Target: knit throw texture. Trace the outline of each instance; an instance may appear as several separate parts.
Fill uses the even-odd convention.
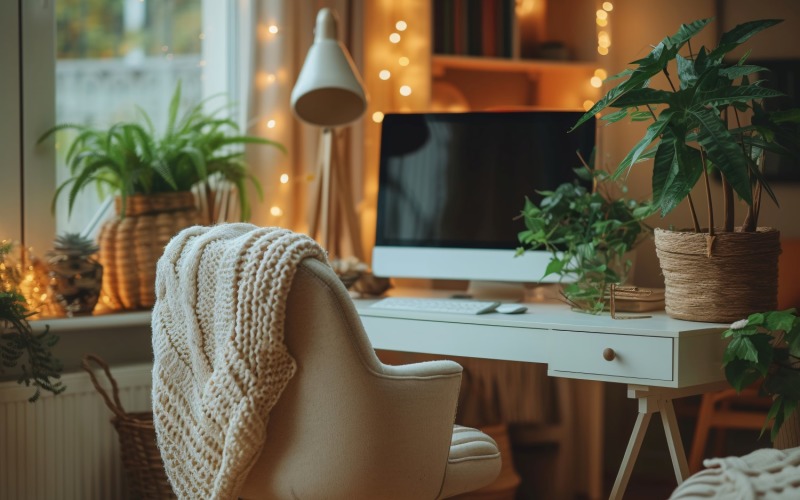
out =
[[[284,323],[287,297],[298,264],[308,256],[327,263],[325,252],[309,237],[278,228],[261,228],[248,224],[229,224],[212,227],[190,227],[170,240],[157,266],[156,299],[152,319],[154,360],[152,399],[157,440],[172,487],[180,498],[235,499],[265,444],[269,414],[297,368],[284,343]]]

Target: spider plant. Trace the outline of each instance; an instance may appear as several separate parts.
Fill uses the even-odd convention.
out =
[[[276,147],[285,153],[285,148],[280,144],[265,138],[243,135],[235,122],[223,115],[231,109],[229,104],[209,113],[204,110],[208,100],[198,102],[180,116],[181,86],[179,82],[169,104],[166,130],[160,136],[147,113],[138,107],[139,121],[116,123],[107,129],[98,129],[83,125],[69,123],[57,125],[42,134],[39,143],[60,130],[73,129],[78,132],[65,154],[71,177],[57,188],[53,202],[69,187],[69,213],[77,197],[87,186],[94,184],[101,188],[105,187],[121,197],[122,215],[129,195],[187,191],[204,182],[208,191],[209,184],[220,180],[229,182],[237,188],[242,220],[250,217],[250,207],[246,188],[248,182],[254,186],[259,196],[263,197],[261,186],[257,179],[250,174],[244,159],[244,144],[255,144]]]

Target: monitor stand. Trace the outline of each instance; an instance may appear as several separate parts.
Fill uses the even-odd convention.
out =
[[[465,294],[466,297],[478,300],[485,300],[505,302],[547,302],[560,299],[560,284],[556,283],[549,283],[539,284],[486,281],[470,281]]]

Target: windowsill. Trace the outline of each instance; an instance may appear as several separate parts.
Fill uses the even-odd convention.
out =
[[[109,330],[117,328],[150,326],[151,320],[151,311],[137,311],[133,312],[119,312],[106,314],[86,316],[48,318],[33,320],[29,322],[35,332],[43,331],[47,324],[53,333],[60,335],[64,333],[77,332],[81,332],[104,329]]]

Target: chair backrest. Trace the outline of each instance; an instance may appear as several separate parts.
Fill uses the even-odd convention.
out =
[[[448,361],[398,367],[384,365],[377,358],[346,290],[330,268],[312,259],[307,259],[299,266],[288,298],[284,340],[297,365],[297,371],[270,414],[266,441],[261,455],[251,471],[241,494],[245,498],[355,499],[368,498],[436,498],[442,485],[449,449],[461,375],[459,366]]]

